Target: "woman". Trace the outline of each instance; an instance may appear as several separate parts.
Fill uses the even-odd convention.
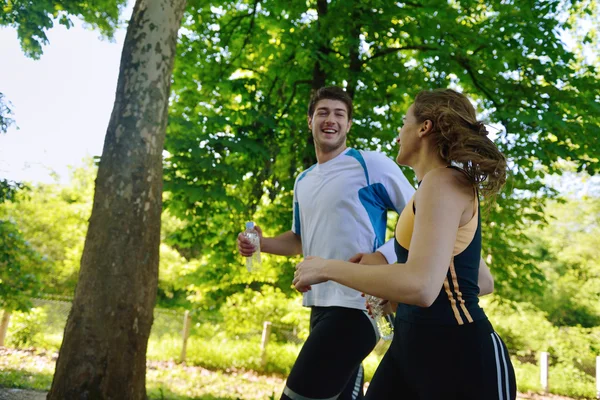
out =
[[[299,291],[310,290],[310,285],[331,280],[372,295],[399,303],[396,315],[394,339],[376,372],[367,393],[367,399],[474,400],[507,400],[516,398],[516,386],[513,368],[506,348],[478,304],[479,284],[490,277],[486,266],[481,261],[481,223],[478,194],[491,197],[499,191],[506,179],[506,160],[489,138],[483,124],[477,120],[474,108],[465,96],[452,89],[421,92],[407,111],[398,139],[399,147],[397,163],[412,167],[419,181],[419,188],[400,216],[395,233],[398,264],[365,266],[341,261],[309,257],[298,265],[293,283]]]

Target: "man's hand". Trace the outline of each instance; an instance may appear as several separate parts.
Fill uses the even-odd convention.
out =
[[[254,252],[256,250],[254,246],[250,241],[245,235],[244,232],[240,232],[237,238],[237,244],[238,250],[241,255],[245,257],[250,257]],[[263,234],[261,228],[257,225],[255,225],[254,228],[257,232],[259,236],[261,249],[262,248]]]
[[[373,253],[358,253],[353,256],[348,260],[349,262],[362,264],[379,265],[388,264],[388,262],[384,255],[380,252],[377,251]]]
[[[383,306],[383,311],[384,315],[389,315],[395,313],[396,310],[398,306],[398,303],[389,301],[387,300],[383,300],[383,302],[385,302]]]

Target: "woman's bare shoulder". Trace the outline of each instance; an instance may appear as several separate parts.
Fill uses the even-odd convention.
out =
[[[427,192],[430,194],[438,194],[441,196],[455,196],[466,199],[471,199],[474,193],[472,185],[465,173],[455,168],[438,168],[426,174],[422,181],[420,186],[421,192]]]

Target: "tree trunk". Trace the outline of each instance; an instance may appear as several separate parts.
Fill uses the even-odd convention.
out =
[[[348,82],[347,91],[350,97],[354,99],[362,66],[362,62],[360,58],[360,47],[361,45],[360,36],[362,28],[361,16],[365,11],[360,0],[355,3],[352,11],[350,35],[349,39],[349,61]]]
[[[160,218],[162,207],[162,155],[167,119],[168,100],[178,32],[185,6],[186,0],[137,0],[130,21],[123,49],[115,103],[107,131],[96,184],[93,208],[81,263],[79,279],[71,312],[67,323],[52,385],[48,399],[145,399],[146,350],[152,322],[157,288],[160,233]]]
[[[328,27],[323,25],[322,21],[325,17],[328,11],[328,4],[327,0],[317,0],[317,11],[318,19],[317,17],[318,43],[319,41],[318,54],[314,64],[313,71],[312,92],[313,92],[326,85],[327,75],[319,58],[320,57],[325,57],[329,54],[331,50],[329,46],[328,31]]]

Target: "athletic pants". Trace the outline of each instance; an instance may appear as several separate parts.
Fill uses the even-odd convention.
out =
[[[363,369],[360,362],[374,349],[377,339],[373,321],[363,310],[339,307],[311,307],[310,334],[302,348],[287,380],[281,400],[355,400],[364,398],[362,389],[364,380]]]
[[[368,388],[365,399],[370,400],[497,400],[514,400],[516,396],[516,385],[514,371],[506,347],[487,319],[468,324],[451,326],[415,324],[399,320],[396,321],[394,339],[378,368]]]

